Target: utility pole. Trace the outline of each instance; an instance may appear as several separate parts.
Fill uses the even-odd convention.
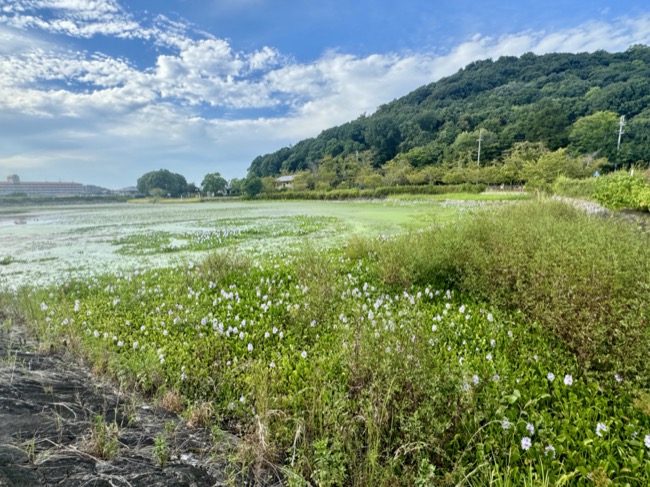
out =
[[[617,148],[617,152],[620,150],[621,140],[623,134],[625,133],[623,128],[626,124],[625,119],[625,115],[620,116],[618,136]]]
[[[479,167],[480,165],[481,145],[483,139],[482,138],[482,129],[483,128],[479,129],[478,147],[477,164]]]

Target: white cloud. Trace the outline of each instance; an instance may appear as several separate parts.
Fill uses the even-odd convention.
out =
[[[19,0],[9,3],[0,1],[0,135],[0,157],[0,171],[11,173],[31,172],[25,179],[65,177],[60,171],[76,171],[69,179],[115,187],[131,185],[143,172],[165,166],[199,182],[205,172],[219,170],[227,177],[241,177],[254,157],[317,134],[322,130],[374,111],[379,106],[422,85],[452,74],[473,60],[532,53],[622,50],[633,44],[650,42],[650,16],[619,20],[612,23],[592,22],[559,32],[521,32],[498,37],[475,35],[443,55],[424,53],[356,55],[328,52],[312,63],[300,64],[270,46],[251,52],[236,51],[228,41],[210,36],[198,36],[185,25],[160,16],[145,28],[112,0]],[[85,37],[99,34],[143,39],[166,48],[150,67],[138,68],[130,61],[97,53],[69,51],[34,38],[33,30]],[[46,6],[60,13],[55,19],[46,20],[38,16],[38,8]],[[275,118],[255,116],[257,109],[275,110]]]
[[[0,10],[0,23],[19,29],[29,29],[34,28],[47,32],[85,38],[102,35],[131,38],[140,37],[140,25],[113,0],[11,0],[12,4],[8,9],[6,5]],[[45,8],[53,13],[47,19],[37,14]]]

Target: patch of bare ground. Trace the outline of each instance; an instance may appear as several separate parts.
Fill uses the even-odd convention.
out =
[[[189,487],[260,484],[260,478],[247,478],[232,460],[240,442],[236,437],[225,432],[219,432],[218,438],[207,428],[190,428],[186,420],[160,407],[144,402],[141,398],[102,383],[85,368],[64,354],[38,351],[37,344],[29,340],[23,329],[14,325],[0,329],[0,487],[25,486],[128,486],[132,487],[183,486]]]

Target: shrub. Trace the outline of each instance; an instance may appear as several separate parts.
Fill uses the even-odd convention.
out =
[[[478,184],[464,183],[466,184],[448,185],[426,185],[418,186],[414,185],[400,186],[385,186],[372,189],[337,189],[326,191],[319,190],[315,191],[285,191],[261,194],[260,197],[266,199],[305,199],[328,200],[341,200],[363,198],[383,198],[390,195],[409,194],[427,194],[431,195],[457,193],[472,193],[477,194],[483,192],[486,188],[486,184]]]
[[[593,198],[596,188],[596,178],[582,179],[574,179],[562,176],[561,176],[552,184],[552,192],[557,195],[574,198],[580,198],[589,199]]]
[[[595,199],[604,206],[611,209],[628,209],[642,211],[648,211],[650,203],[650,186],[644,177],[636,175],[631,175],[625,172],[618,172],[613,174],[598,178],[595,189]]]
[[[650,365],[647,360],[650,338],[647,318],[650,314],[650,247],[647,236],[625,224],[590,217],[564,203],[547,201],[538,201],[509,206],[461,221],[458,225],[395,239],[374,249],[377,255],[380,275],[390,284],[404,285],[405,281],[419,283],[435,283],[469,293],[475,298],[515,312],[520,311],[532,322],[537,321],[568,345],[586,369],[600,371],[625,371],[630,375],[638,375],[644,383],[650,383]]]

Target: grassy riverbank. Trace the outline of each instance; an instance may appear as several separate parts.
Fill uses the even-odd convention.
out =
[[[646,236],[620,223],[589,217],[562,203],[532,201],[501,207],[404,235],[352,238],[338,250],[308,247],[267,257],[235,253],[214,254],[204,261],[167,269],[133,270],[21,294],[21,304],[44,342],[60,343],[62,339],[94,364],[95,369],[168,402],[178,397],[188,418],[236,431],[245,439],[238,458],[243,468],[258,471],[277,467],[292,485],[606,485],[646,485],[650,480],[650,423],[647,404],[648,367],[644,358],[650,342],[647,329],[650,254]]]

